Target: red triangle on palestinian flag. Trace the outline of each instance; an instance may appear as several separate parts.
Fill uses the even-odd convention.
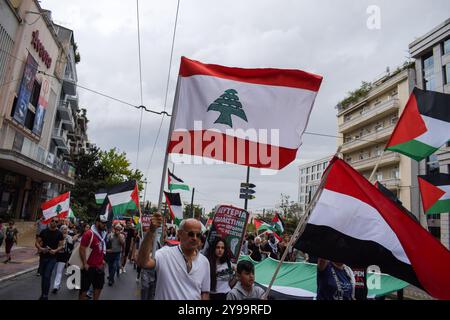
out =
[[[418,176],[419,186],[424,210],[425,214],[446,192],[433,185],[424,179]]]

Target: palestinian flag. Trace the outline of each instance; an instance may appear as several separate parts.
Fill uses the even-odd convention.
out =
[[[182,57],[181,61],[175,101],[174,103],[176,112],[174,127],[168,147],[168,152],[206,157],[221,161],[260,168],[281,169],[293,161],[302,142],[302,136],[307,126],[314,102],[322,81],[322,77],[305,71],[267,68],[263,69],[244,69],[203,63]]]
[[[446,213],[450,212],[450,175],[448,174],[439,173],[439,174],[424,175],[418,176],[419,184],[424,212],[427,214],[433,214]]]
[[[108,189],[108,194],[107,196],[111,205],[114,216],[126,214],[128,210],[136,210],[139,206],[139,193],[137,183],[134,179],[126,182],[116,185]]]
[[[411,284],[422,288],[435,298],[444,299],[450,299],[450,252],[436,239],[415,221],[398,208],[396,204],[386,197],[365,178],[342,160],[335,157],[331,162],[325,174],[324,186],[303,232],[295,246],[298,249],[311,255],[346,264],[354,268],[365,268],[371,265],[378,265],[382,272],[403,280]]]
[[[111,204],[108,197],[105,197],[101,207],[99,215],[103,217],[103,218],[107,220],[106,225],[107,223],[107,228],[110,229],[112,228],[113,220],[114,216]]]
[[[95,194],[96,204],[98,205],[102,205],[107,195],[107,189],[101,188],[103,189],[99,189]]]
[[[284,223],[279,214],[277,213],[276,212],[272,220],[272,225],[274,228],[274,229],[278,235],[282,235],[285,229],[284,227]]]
[[[450,95],[432,91],[425,91],[415,88],[410,96],[406,106],[386,146],[387,150],[398,152],[419,161],[432,154],[450,139]]]
[[[171,192],[176,189],[184,190],[189,191],[189,186],[185,184],[183,180],[182,180],[176,176],[168,169],[168,187],[170,191]]]
[[[52,218],[56,217],[60,219],[64,219],[68,216],[70,208],[70,192],[67,192],[52,199],[42,204],[41,207],[45,219],[43,223],[48,224]]]
[[[166,202],[169,208],[169,209],[171,216],[172,221],[178,226],[183,219],[183,212],[182,207],[181,198],[179,193],[174,193],[164,192],[166,198]]]
[[[271,231],[272,227],[270,224],[269,224],[263,221],[258,219],[254,219],[253,221],[258,234],[270,229]]]

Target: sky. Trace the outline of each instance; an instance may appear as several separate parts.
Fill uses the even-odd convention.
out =
[[[447,19],[450,12],[450,2],[446,0],[417,1],[333,0],[314,1],[274,0],[180,0],[172,61],[170,65],[171,51],[177,8],[177,0],[139,0],[140,48],[141,46],[143,105],[150,109],[171,113],[181,55],[204,62],[244,68],[278,68],[299,69],[321,75],[323,79],[306,131],[337,136],[336,104],[364,81],[372,81],[384,73],[387,67],[394,69],[409,58],[408,45]],[[78,84],[135,105],[141,105],[138,44],[137,1],[133,0],[41,0],[41,7],[52,11],[52,17],[55,22],[73,30],[82,60],[77,64]],[[141,112],[129,106],[79,88],[79,105],[87,109],[89,140],[102,149],[116,148],[126,153],[134,168],[139,168],[147,178],[145,198],[155,204],[158,200],[164,157],[170,119],[155,114],[143,112],[139,148],[138,143]],[[298,201],[298,165],[333,154],[336,150],[336,138],[305,134],[295,161],[272,176],[251,168],[250,181],[256,185],[255,199],[249,201],[249,211],[275,208],[279,204],[282,193],[289,196],[291,201]],[[174,173],[195,189],[194,203],[199,204],[209,210],[218,204],[231,204],[242,208],[244,200],[239,199],[239,187],[246,177],[246,167],[230,164],[213,165],[199,164],[176,164]],[[190,202],[192,193],[182,191],[182,201]]]

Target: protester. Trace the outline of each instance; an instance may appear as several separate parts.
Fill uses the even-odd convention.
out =
[[[151,268],[144,268],[138,267],[142,269],[141,272],[141,300],[154,300],[157,279],[156,278],[156,272],[155,268],[149,269]],[[149,229],[149,227],[144,227],[143,230],[144,234],[144,238]],[[157,243],[157,250],[161,249],[161,245],[159,241]]]
[[[273,259],[279,260],[280,258],[279,252],[279,248],[277,240],[273,234],[270,234],[269,237],[269,241],[266,243],[262,249],[263,249],[263,253],[267,254],[269,256]]]
[[[125,237],[121,234],[122,230],[122,226],[118,223],[118,224],[114,225],[112,232],[108,236],[107,241],[106,260],[108,264],[108,271],[109,269],[108,278],[108,285],[111,286],[114,284],[114,278],[116,273],[118,273],[120,266],[120,260],[121,256],[122,248],[125,243]]]
[[[60,230],[57,229],[57,222],[56,218],[52,218],[47,229],[42,230],[39,236],[36,241],[36,246],[40,253],[41,257],[41,295],[39,300],[48,300],[48,294],[50,289],[52,272],[57,262],[57,253],[61,251],[64,247],[64,239],[63,235]]]
[[[180,240],[180,245],[171,247],[166,246],[161,249],[156,251],[154,258],[149,256],[153,250],[153,243],[156,229],[162,225],[162,215],[156,212],[152,217],[149,231],[145,237],[140,249],[138,263],[141,268],[155,268],[157,277],[155,295],[155,300],[208,300],[210,288],[210,272],[209,263],[206,257],[199,253],[198,247],[201,236],[201,223],[195,219],[186,219],[181,222],[177,233]]]
[[[317,268],[317,300],[354,300],[355,278],[352,270],[347,266],[342,263],[333,262],[318,257]]]
[[[241,250],[241,254],[244,255],[248,255],[248,244],[249,246],[248,238],[248,234],[245,234],[244,240],[242,244]]]
[[[132,225],[130,220],[129,218],[126,222],[126,226],[124,230],[126,237],[124,252],[123,257],[122,255],[121,273],[125,273],[126,271],[126,263],[128,259],[131,260],[132,246],[134,245],[135,231],[135,230]]]
[[[53,292],[55,295],[60,288],[60,285],[63,271],[70,257],[71,253],[73,249],[73,239],[68,233],[68,228],[65,224],[59,229],[62,233],[64,241],[63,246],[63,250],[59,251],[56,255],[56,262],[57,260],[56,269],[56,274],[53,287]]]
[[[18,243],[18,231],[14,226],[15,222],[11,220],[8,227],[6,228],[5,233],[5,249],[6,257],[7,257],[4,263],[7,263],[11,261],[11,252],[13,245]]]
[[[167,240],[177,240],[176,232],[174,227],[170,227],[167,232]]]
[[[263,289],[259,287],[254,285],[255,273],[254,266],[251,262],[246,260],[238,261],[237,268],[237,276],[238,282],[234,287],[227,295],[226,300],[256,300],[261,299],[264,293]]]
[[[99,215],[96,220],[95,223],[90,230],[86,231],[81,239],[79,252],[83,267],[81,271],[81,288],[79,294],[79,300],[86,300],[86,294],[91,285],[93,286],[93,299],[98,300],[103,289],[105,273],[104,270],[104,258],[106,251],[106,245],[105,241],[106,235],[106,227],[107,217]],[[88,259],[86,256],[86,251],[87,247],[91,248],[92,250]]]
[[[231,290],[231,286],[233,286],[234,274],[230,258],[231,254],[229,249],[224,239],[217,237],[210,248],[207,256],[210,266],[210,300],[225,300],[227,293]]]
[[[249,250],[250,258],[255,261],[259,262],[262,260],[261,247],[261,239],[260,237],[256,237],[254,243],[250,244],[249,246]]]

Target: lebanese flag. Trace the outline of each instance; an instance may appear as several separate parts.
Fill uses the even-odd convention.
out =
[[[68,216],[70,207],[70,192],[67,192],[56,197],[42,204],[41,207],[45,219],[43,223],[48,224],[52,218],[56,217],[64,220]]]
[[[166,198],[166,202],[168,205],[171,217],[171,218],[177,226],[180,224],[183,219],[183,213],[181,200],[180,193],[172,193],[166,192],[164,191],[165,196]]]
[[[424,175],[418,176],[419,185],[424,211],[427,214],[434,214],[445,213],[450,212],[450,175],[448,174],[438,173],[440,174],[436,174]]]
[[[335,157],[330,163],[323,188],[303,233],[296,244],[296,248],[311,255],[347,264],[351,267],[367,267],[371,265],[378,265],[382,272],[403,280],[411,284],[422,288],[435,298],[442,299],[450,299],[450,252],[435,238],[404,212],[366,179],[342,160]]]
[[[281,169],[293,161],[302,142],[302,135],[306,128],[313,105],[322,80],[321,76],[298,70],[276,69],[251,69],[235,68],[203,63],[182,57],[181,62],[175,104],[175,116],[174,127],[168,147],[168,153],[187,154],[211,158],[221,161],[260,168]]]
[[[448,141],[450,140],[450,95],[432,91],[424,91],[415,87],[410,96],[403,112],[386,146],[387,150],[398,152],[419,161],[432,154]]]

